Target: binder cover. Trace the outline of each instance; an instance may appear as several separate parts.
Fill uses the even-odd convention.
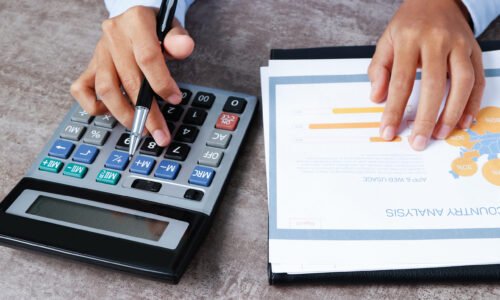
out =
[[[375,282],[379,283],[388,282],[448,282],[452,281],[457,282],[491,282],[500,280],[500,264],[432,268],[370,271],[341,272],[306,274],[273,273],[271,263],[268,263],[268,276],[270,284],[278,284],[312,282],[349,283],[362,283]],[[301,49],[272,49],[270,57],[273,60],[312,59],[335,59],[358,58],[371,58],[375,50],[375,46],[344,46],[340,47],[307,48]],[[481,49],[485,51],[500,50],[500,41],[486,41],[480,43]]]

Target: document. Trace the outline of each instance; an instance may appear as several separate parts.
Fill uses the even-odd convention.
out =
[[[370,84],[366,72],[370,59],[270,61],[269,67],[261,69],[269,203],[269,257],[274,272],[307,273],[420,268],[500,263],[500,52],[486,52],[483,57],[487,83],[480,112],[474,125],[468,130],[455,130],[448,139],[441,141],[432,140],[428,148],[422,152],[413,151],[408,143],[417,108],[420,86],[419,73],[405,112],[398,136],[390,143],[379,138],[380,119],[384,110],[384,104],[374,104],[369,100]]]

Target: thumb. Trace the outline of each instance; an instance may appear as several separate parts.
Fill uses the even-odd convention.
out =
[[[188,32],[182,26],[177,19],[174,19],[172,28],[167,34],[164,40],[163,44],[165,48],[167,54],[170,58],[181,60],[186,58],[192,54],[195,45],[194,41],[190,36]]]
[[[387,97],[391,71],[394,58],[394,52],[392,44],[386,31],[382,36],[377,44],[376,50],[367,72],[371,82],[371,100],[378,103],[384,101]]]

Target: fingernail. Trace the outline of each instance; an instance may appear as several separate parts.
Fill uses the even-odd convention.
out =
[[[462,129],[469,129],[472,124],[473,120],[473,116],[469,114],[465,116],[462,121],[461,124]]]
[[[393,140],[396,134],[396,132],[395,127],[391,126],[388,126],[384,128],[381,136],[384,140],[390,141]]]
[[[180,103],[182,100],[182,96],[177,94],[174,94],[170,96],[166,99],[171,103],[173,104],[177,104]]]
[[[428,142],[428,138],[425,136],[421,135],[417,135],[413,140],[412,145],[413,149],[420,151],[424,150],[426,147]]]
[[[437,140],[438,139],[441,140],[447,138],[450,133],[452,129],[450,126],[444,124],[440,126],[435,136]]]
[[[166,133],[162,130],[160,129],[156,129],[152,134],[153,137],[156,142],[159,146],[165,146],[168,142],[168,137]]]

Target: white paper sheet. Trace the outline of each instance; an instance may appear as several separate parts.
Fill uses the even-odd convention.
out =
[[[275,272],[302,273],[436,267],[463,265],[500,263],[500,239],[495,236],[494,230],[500,227],[500,186],[496,185],[500,173],[497,164],[500,142],[497,135],[488,135],[487,130],[499,133],[500,75],[489,76],[483,103],[483,117],[473,133],[459,133],[447,142],[434,140],[425,152],[414,152],[409,146],[407,140],[417,104],[419,82],[417,81],[399,134],[401,141],[389,143],[376,142],[382,106],[375,105],[367,100],[371,86],[359,76],[353,81],[336,83],[328,81],[321,83],[311,81],[309,77],[364,74],[369,63],[367,59],[354,60],[270,61],[270,67],[261,69],[263,110],[266,153],[266,167],[269,179],[270,169],[277,174],[269,189],[273,187],[277,197],[270,205],[271,235],[269,256]],[[303,82],[292,84],[275,84],[275,111],[270,113],[269,79],[292,77]],[[500,51],[485,53],[483,59],[486,69],[500,68]],[[276,147],[275,161],[269,166],[270,146]],[[275,125],[276,140],[270,140],[270,125]],[[472,143],[467,141],[471,136],[479,141]]]

